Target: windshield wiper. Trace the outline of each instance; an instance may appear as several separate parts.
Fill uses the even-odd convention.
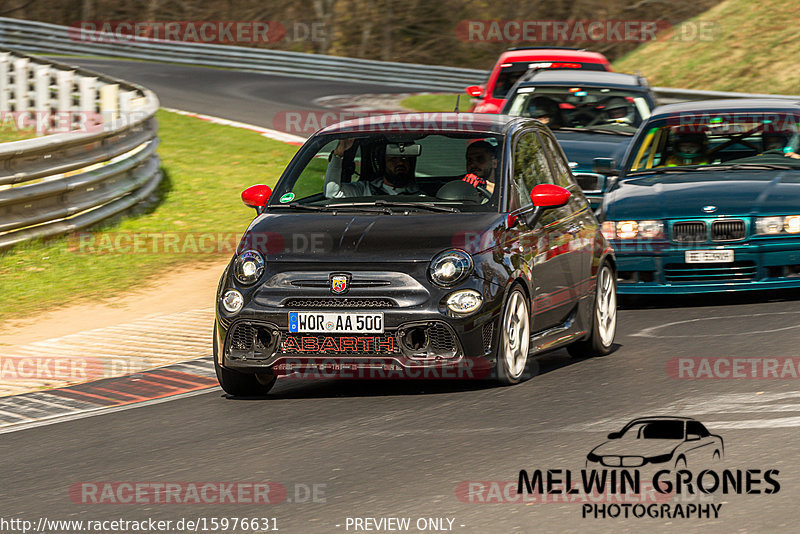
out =
[[[634,136],[635,132],[630,132],[622,130],[617,130],[612,128],[592,127],[584,127],[580,128],[574,127],[560,127],[558,128],[550,128],[555,132],[563,131],[570,132],[600,133],[614,135]]]
[[[768,170],[788,170],[796,168],[788,165],[753,163],[737,163],[739,164],[722,165],[713,167],[714,169],[725,170],[738,170],[745,169]]]
[[[377,206],[405,208],[410,208],[415,209],[420,208],[436,212],[441,212],[460,213],[460,210],[454,207],[444,206],[440,206],[427,202],[402,202],[382,200],[377,200],[370,204]]]
[[[675,167],[660,167],[647,169],[645,170],[630,172],[625,177],[632,176],[637,176],[653,174],[668,174],[677,173],[694,172],[702,169],[698,167],[685,167],[677,166]]]
[[[372,207],[378,207],[374,204],[358,204],[354,203],[346,204],[338,204],[319,206],[320,205],[303,204],[296,202],[288,204],[279,204],[274,206],[270,206],[270,208],[289,208],[313,211],[323,211],[327,212],[346,211],[352,210],[359,211],[367,211],[371,213],[376,213],[393,214],[392,209],[369,209]]]

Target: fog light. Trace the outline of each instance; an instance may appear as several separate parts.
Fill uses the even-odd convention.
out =
[[[223,306],[226,311],[230,313],[238,313],[242,309],[244,301],[242,295],[238,291],[234,290],[228,290],[224,295],[222,301]]]
[[[448,296],[446,303],[448,309],[453,312],[459,314],[466,314],[474,312],[479,309],[482,304],[482,297],[479,292],[471,289],[467,289],[463,290],[457,291]]]

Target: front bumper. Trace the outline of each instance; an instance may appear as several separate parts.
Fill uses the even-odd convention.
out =
[[[666,242],[631,242],[611,241],[615,250],[618,268],[618,294],[681,294],[800,288],[800,239],[785,238],[777,239],[752,238],[745,242],[725,245],[709,244],[688,247]],[[685,251],[700,250],[734,250],[734,263],[686,263]]]

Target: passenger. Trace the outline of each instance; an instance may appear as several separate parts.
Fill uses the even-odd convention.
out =
[[[608,124],[616,124],[633,125],[634,119],[634,112],[633,107],[624,97],[611,97],[606,103],[603,109],[605,122]]]
[[[800,155],[793,151],[791,145],[791,140],[794,134],[790,132],[764,132],[762,135],[762,141],[763,153],[779,153],[787,157],[794,159],[800,159]]]
[[[563,123],[558,105],[555,101],[547,97],[542,96],[538,96],[533,98],[529,105],[528,112],[529,116],[537,119],[547,126],[551,129],[556,129],[562,127]]]
[[[354,145],[354,139],[341,139],[334,150],[326,171],[323,191],[326,198],[338,198],[383,195],[419,195],[423,194],[415,182],[416,155],[403,156],[398,154],[405,150],[405,145],[393,144],[395,155],[387,155],[387,144],[374,148],[379,151],[375,160],[383,162],[382,168],[376,169],[377,178],[371,181],[358,181],[354,183],[341,183],[342,166],[344,153]]]
[[[483,187],[490,193],[494,193],[496,178],[497,166],[498,162],[496,154],[496,148],[491,144],[484,140],[473,141],[468,147],[465,154],[467,175],[462,180],[476,187]]]

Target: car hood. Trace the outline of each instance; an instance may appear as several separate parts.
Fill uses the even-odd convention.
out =
[[[615,189],[606,195],[606,218],[612,220],[665,219],[725,215],[740,216],[751,216],[775,214],[794,214],[800,212],[800,170],[744,171],[697,171],[675,174],[651,175],[622,179]],[[707,214],[703,211],[704,206],[715,206],[716,210]]]
[[[291,212],[287,213],[265,213],[255,219],[243,237],[238,251],[253,248],[259,250],[268,261],[351,261],[362,262],[385,261],[430,261],[435,254],[451,248],[460,248],[475,252],[492,241],[481,236],[504,224],[504,217],[497,213],[450,213],[377,215],[349,213],[330,214],[326,213]]]
[[[651,457],[670,453],[684,441],[679,439],[674,440],[668,439],[639,439],[635,437],[628,438],[624,436],[622,438],[614,440],[610,440],[595,448],[592,452],[599,456],[636,456]]]
[[[621,162],[627,147],[633,138],[628,136],[605,134],[573,132],[555,130],[553,131],[569,162],[578,165],[572,165],[574,171],[593,171],[593,159],[598,157],[615,158],[617,162]]]

